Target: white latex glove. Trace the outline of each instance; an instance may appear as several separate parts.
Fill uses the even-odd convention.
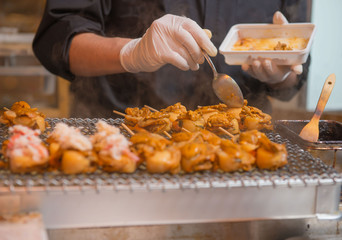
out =
[[[272,60],[268,59],[259,59],[253,61],[252,65],[243,64],[242,69],[255,78],[262,82],[270,84],[274,84],[282,82],[293,72],[297,75],[301,74],[303,70],[302,65],[294,65],[290,66],[280,65],[276,65]],[[284,15],[280,11],[276,11],[273,17],[273,24],[288,24],[288,22]]]
[[[185,71],[190,69],[193,70],[199,70],[199,65],[205,61],[202,53],[202,49],[207,52],[210,56],[216,56],[217,50],[201,27],[195,22],[188,18],[168,14],[154,21],[142,38],[132,40],[123,47],[120,52],[120,60],[121,64],[126,71],[134,73],[141,72],[152,72],[157,70],[164,65],[169,63]]]

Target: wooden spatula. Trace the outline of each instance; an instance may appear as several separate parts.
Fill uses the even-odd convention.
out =
[[[319,99],[313,116],[309,123],[303,128],[299,135],[302,139],[312,142],[317,142],[319,135],[319,121],[327,102],[329,98],[335,83],[336,78],[334,74],[330,74],[326,80],[323,86],[323,88]]]

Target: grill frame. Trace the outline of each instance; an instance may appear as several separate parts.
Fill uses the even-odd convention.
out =
[[[207,222],[265,219],[316,217],[333,219],[341,217],[338,208],[342,176],[329,166],[293,142],[272,131],[266,133],[271,140],[278,143],[285,143],[288,151],[288,164],[284,167],[275,171],[255,169],[249,172],[240,172],[228,173],[207,171],[188,174],[182,173],[174,175],[168,174],[148,174],[143,167],[131,174],[107,173],[98,170],[94,173],[88,174],[68,175],[58,172],[48,172],[40,174],[13,174],[8,170],[0,170],[0,203],[11,198],[12,206],[5,205],[0,208],[0,213],[23,211],[30,209],[41,211],[48,227],[53,228],[85,227],[94,226],[112,226]],[[48,133],[52,131],[56,123],[61,122],[80,128],[83,134],[89,135],[95,132],[95,124],[99,119],[63,119],[51,118],[47,120],[50,126],[41,137],[46,140]],[[129,136],[125,129],[121,128],[122,119],[101,119],[112,125],[117,126],[125,136]],[[0,125],[0,142],[8,138],[8,128]],[[170,199],[179,199],[180,203],[165,212]],[[136,213],[142,212],[140,208],[131,207],[137,205],[155,214],[151,216]],[[235,209],[231,212],[218,212],[216,204],[220,204],[223,209]],[[84,212],[88,211],[92,208],[92,221],[84,217]],[[74,218],[67,220],[63,216],[72,214]],[[108,202],[107,198],[115,200],[116,206]],[[208,194],[218,198],[208,199]],[[214,202],[213,206],[208,206],[208,201]],[[75,203],[83,203],[75,209]],[[51,211],[58,205],[58,211]],[[103,216],[113,212],[113,216]],[[144,204],[138,199],[145,199]],[[99,206],[98,201],[104,202]],[[127,211],[121,209],[132,209]],[[206,209],[205,213],[200,212]]]

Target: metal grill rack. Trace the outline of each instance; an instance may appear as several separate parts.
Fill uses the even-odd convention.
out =
[[[268,137],[273,141],[279,143],[285,143],[288,151],[288,164],[282,168],[274,171],[256,169],[246,172],[225,173],[220,171],[214,172],[207,171],[190,174],[150,174],[142,167],[132,174],[107,173],[99,170],[91,174],[66,175],[59,172],[48,172],[41,174],[13,174],[6,170],[0,170],[0,206],[3,199],[11,199],[12,206],[0,207],[1,211],[38,210],[42,212],[46,224],[49,228],[72,227],[105,226],[184,223],[227,221],[258,219],[317,217],[324,218],[340,218],[338,207],[342,176],[331,167],[323,163],[320,159],[312,157],[309,153],[287,139],[275,132],[268,132]],[[95,123],[100,119],[47,119],[50,126],[42,136],[43,141],[59,121],[80,128],[83,134],[90,135],[95,132]],[[108,123],[117,126],[128,138],[128,133],[120,126],[122,119],[101,119]],[[8,128],[0,125],[0,142],[8,138]],[[91,219],[84,214],[91,213]]]

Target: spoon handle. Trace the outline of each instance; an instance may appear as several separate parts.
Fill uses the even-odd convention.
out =
[[[319,120],[322,114],[327,102],[329,98],[335,83],[336,79],[335,74],[330,74],[326,80],[322,89],[322,91],[316,107],[313,118],[315,118]]]
[[[214,79],[216,79],[218,75],[217,71],[211,59],[206,52],[203,52],[203,54],[209,64],[212,69],[214,75]]]

